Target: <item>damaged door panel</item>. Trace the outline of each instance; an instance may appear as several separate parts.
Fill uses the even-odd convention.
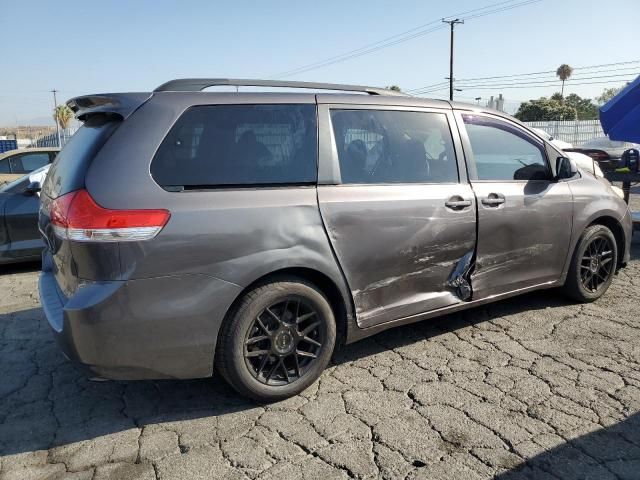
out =
[[[458,123],[464,126],[461,133],[470,172],[470,180],[477,199],[478,211],[478,238],[475,265],[471,275],[474,301],[497,294],[555,281],[561,277],[571,238],[573,207],[573,200],[568,183],[554,181],[544,144],[540,139],[534,137],[515,123],[486,114],[457,114]]]
[[[318,186],[318,194],[321,211],[331,242],[352,292],[359,326],[365,327],[452,305],[468,299],[468,268],[475,247],[476,227],[476,211],[473,193],[468,185],[358,185],[344,186]],[[471,205],[463,210],[452,210],[444,205],[453,192],[470,201]]]
[[[451,273],[447,282],[447,286],[453,289],[457,296],[464,301],[471,301],[473,292],[471,284],[471,279],[474,263],[475,251],[471,250],[464,255],[457,263]]]
[[[458,277],[468,277],[467,271],[456,276],[460,286],[451,283],[451,276],[467,253],[474,251],[476,242],[476,207],[474,194],[467,180],[461,143],[450,127],[455,122],[451,113],[435,109],[414,109],[374,106],[321,106],[319,118],[321,136],[331,148],[321,150],[321,165],[334,165],[325,182],[318,185],[318,200],[325,227],[352,294],[358,323],[363,328],[463,302],[459,292],[465,289]]]
[[[561,276],[571,237],[572,197],[567,183],[543,182],[521,183],[474,183],[474,189],[478,198],[478,240],[476,264],[472,277],[474,292],[474,300],[484,298],[495,294],[557,280]],[[481,199],[490,197],[491,193],[497,191],[504,195],[504,203],[495,206],[483,204]]]

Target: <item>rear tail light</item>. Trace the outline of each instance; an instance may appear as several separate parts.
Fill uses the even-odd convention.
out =
[[[106,209],[97,204],[86,190],[78,190],[59,197],[51,202],[49,216],[55,233],[59,238],[83,242],[114,242],[147,240],[156,236],[166,224],[170,217],[169,211],[161,209],[146,210],[118,210]]]

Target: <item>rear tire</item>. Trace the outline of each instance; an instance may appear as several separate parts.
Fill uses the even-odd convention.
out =
[[[232,387],[243,395],[262,402],[278,401],[298,394],[317,380],[329,362],[335,345],[336,327],[332,309],[327,299],[313,284],[294,277],[288,277],[257,286],[244,295],[226,319],[219,336],[215,360],[216,368]]]
[[[616,269],[618,256],[616,239],[610,229],[602,225],[593,225],[584,230],[575,250],[563,290],[566,295],[579,302],[593,302],[602,296],[607,290],[612,282]]]

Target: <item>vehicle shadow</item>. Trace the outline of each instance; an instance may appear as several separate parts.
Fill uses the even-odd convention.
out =
[[[8,275],[12,274],[32,272],[41,270],[41,261],[31,261],[29,262],[15,263],[0,265],[0,276],[4,275]]]
[[[54,341],[41,309],[34,308],[0,315],[0,363],[4,372],[0,392],[0,458],[6,455],[45,449],[94,439],[101,436],[125,431],[135,427],[196,419],[214,429],[217,418],[244,411],[256,407],[255,403],[235,393],[221,378],[175,381],[171,380],[123,382],[114,381],[98,382],[88,380],[86,371],[64,358]],[[567,302],[557,295],[546,292],[538,292],[486,306],[411,325],[396,328],[342,348],[334,354],[333,364],[340,364],[369,356],[473,324],[524,311],[565,306]]]
[[[580,479],[595,478],[639,478],[638,459],[640,452],[640,413],[637,413],[612,426],[578,437],[529,459],[518,467],[494,477],[498,480],[513,480],[547,478]]]
[[[631,248],[630,253],[631,260],[636,260],[640,259],[640,231],[636,230],[633,235],[632,238]]]

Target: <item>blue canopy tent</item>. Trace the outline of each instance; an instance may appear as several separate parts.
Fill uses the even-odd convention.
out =
[[[629,84],[618,94],[600,108],[600,121],[604,131],[609,137],[612,140],[640,143],[640,75],[634,81]]]
[[[600,121],[604,131],[612,140],[632,142],[640,143],[640,75],[634,81],[629,84],[618,94],[600,108]],[[623,189],[625,196],[625,201],[629,201],[630,186],[632,182],[637,181],[640,177],[640,173],[619,174],[617,178],[607,177],[611,180],[621,180],[623,183]],[[632,212],[632,216],[634,225],[634,229],[640,229],[640,212]]]

